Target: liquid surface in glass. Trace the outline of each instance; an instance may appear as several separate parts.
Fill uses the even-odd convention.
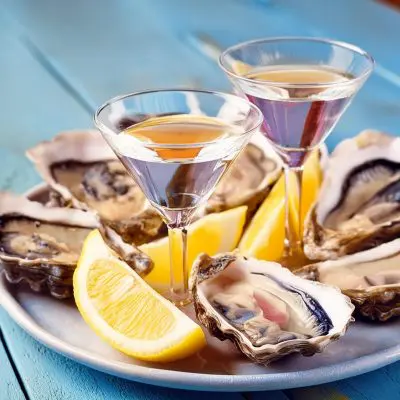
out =
[[[216,118],[191,115],[175,115],[171,116],[150,118],[127,129],[118,135],[127,135],[139,140],[143,151],[129,152],[118,152],[120,160],[130,172],[149,200],[155,205],[164,209],[163,214],[172,219],[181,209],[194,209],[201,202],[209,197],[218,181],[235,156],[221,139],[240,133],[238,127],[226,124]]]
[[[252,80],[265,81],[265,85],[260,84],[254,85],[248,84],[242,88],[251,102],[259,107],[264,117],[262,131],[277,147],[284,159],[289,165],[294,167],[302,165],[308,150],[320,144],[330,132],[346,108],[354,91],[349,75],[324,66],[296,65],[284,65],[265,68],[251,71],[246,77]],[[301,87],[290,87],[291,84],[304,85]],[[333,83],[343,83],[333,86],[328,85]],[[275,84],[268,85],[268,81]]]

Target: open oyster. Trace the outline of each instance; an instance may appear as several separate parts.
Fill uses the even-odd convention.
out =
[[[345,255],[352,254],[375,247],[380,244],[396,239],[400,233],[400,209],[399,205],[400,187],[400,138],[396,138],[380,132],[370,130],[361,132],[356,138],[346,140],[339,144],[330,157],[324,176],[324,181],[316,204],[309,214],[305,227],[304,238],[304,250],[308,258],[321,260],[334,259]]]
[[[153,266],[150,258],[135,247],[123,242],[119,235],[115,234],[110,228],[101,226],[95,213],[72,208],[48,207],[24,197],[5,192],[0,192],[0,260],[4,268],[6,277],[10,283],[28,282],[33,291],[43,291],[47,289],[56,298],[66,298],[72,296],[72,277],[86,236],[94,228],[98,228],[109,245],[138,273],[142,275],[147,274]]]
[[[253,215],[257,208],[267,195],[273,183],[277,180],[281,173],[282,169],[282,164],[264,137],[260,134],[255,136],[238,157],[230,170],[222,178],[208,202],[206,208],[206,212],[219,212],[242,205],[248,205],[248,216]]]
[[[342,295],[337,288],[306,280],[294,275],[288,270],[276,263],[247,259],[235,254],[228,254],[212,257],[203,254],[196,261],[192,271],[190,284],[192,289],[197,317],[210,333],[222,340],[229,339],[248,357],[256,363],[267,364],[284,356],[296,352],[309,356],[321,351],[332,341],[336,340],[344,334],[350,321],[354,307],[346,296]]]
[[[31,201],[25,198],[2,192],[0,196],[0,258],[8,281],[15,284],[25,280],[34,291],[42,291],[48,289],[53,296],[59,298],[66,298],[72,296],[72,278],[83,242],[90,230],[98,226],[98,220],[93,213],[75,209],[63,208],[48,208],[39,203]]]
[[[139,245],[160,237],[165,229],[161,218],[146,199],[138,185],[133,180],[99,133],[95,131],[86,130],[66,132],[57,135],[53,140],[44,142],[27,151],[27,156],[35,165],[40,175],[53,190],[61,196],[62,202],[66,202],[77,208],[95,210],[103,223],[120,235],[125,242]],[[57,196],[53,196],[52,201],[57,200]]]
[[[343,293],[350,297],[360,315],[373,320],[385,321],[395,316],[400,316],[400,238],[372,249],[346,256],[336,260],[321,262],[307,266],[295,272],[299,276],[339,287]]]

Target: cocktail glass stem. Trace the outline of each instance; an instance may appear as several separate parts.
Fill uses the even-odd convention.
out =
[[[259,107],[264,117],[262,130],[290,171],[286,169],[286,239],[284,243],[284,256],[281,262],[292,270],[310,262],[302,252],[303,226],[301,206],[301,190],[302,166],[311,150],[320,146],[331,132],[357,93],[373,70],[374,62],[371,56],[361,49],[353,45],[332,40],[304,37],[278,37],[253,40],[235,45],[222,52],[219,60],[220,65],[235,86],[254,104]],[[289,192],[296,190],[291,184],[294,179],[293,174],[297,177],[298,195]],[[297,208],[293,205],[298,201]]]
[[[188,285],[188,276],[187,253],[187,230],[186,226],[177,227],[176,225],[168,225],[170,256],[170,289],[172,297],[172,301],[179,306],[187,305],[190,301],[190,295]]]
[[[302,237],[303,231],[301,202],[302,196],[302,188],[303,166],[291,168],[287,166],[284,168],[285,180],[285,232],[284,253],[282,263],[292,266],[297,263],[301,264],[301,261],[304,257],[302,247]],[[296,187],[291,186],[291,178],[292,174],[295,178]],[[291,190],[297,190],[297,192],[292,195]]]
[[[238,96],[210,91],[171,89],[148,91],[128,94],[112,99],[99,108],[95,115],[95,123],[105,139],[132,177],[147,199],[146,208],[150,203],[160,215],[168,228],[169,236],[170,260],[163,260],[154,267],[161,280],[154,285],[157,289],[164,292],[165,297],[178,306],[183,306],[191,302],[188,278],[190,269],[187,245],[188,239],[187,229],[197,211],[208,200],[219,181],[251,138],[252,134],[259,130],[263,119],[261,112],[255,105]],[[162,264],[170,262],[170,278],[165,283]],[[156,235],[161,233],[158,218]],[[138,200],[134,198],[135,205],[145,199]]]

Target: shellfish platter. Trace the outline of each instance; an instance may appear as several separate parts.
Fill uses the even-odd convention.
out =
[[[282,389],[319,384],[361,374],[400,360],[400,207],[400,138],[378,131],[367,130],[338,144],[330,155],[323,149],[312,153],[305,165],[302,204],[304,254],[309,262],[289,270],[278,263],[283,251],[284,217],[282,164],[263,137],[256,135],[219,183],[214,193],[196,215],[188,231],[192,304],[179,309],[161,296],[169,281],[168,239],[165,225],[97,131],[79,130],[59,134],[26,152],[44,182],[22,196],[6,192],[0,193],[0,301],[6,312],[27,332],[48,347],[90,367],[129,379],[163,386],[199,390],[241,391]]]

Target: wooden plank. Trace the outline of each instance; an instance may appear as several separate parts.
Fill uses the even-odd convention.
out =
[[[92,125],[90,114],[81,107],[71,95],[66,94],[63,88],[49,75],[35,58],[27,49],[23,42],[23,30],[7,17],[0,5],[0,45],[4,62],[0,63],[0,74],[2,82],[2,93],[6,95],[0,96],[1,122],[0,149],[0,157],[3,167],[0,171],[0,188],[21,191],[25,190],[40,180],[24,155],[25,150],[39,141],[49,138],[59,131]]]
[[[294,400],[363,400],[360,398],[350,398],[344,395],[335,389],[327,385],[319,386],[289,390],[285,390],[284,393],[287,399]],[[263,400],[268,399],[268,392],[259,392],[250,395],[248,400]]]
[[[114,1],[100,0],[73,1],[66,3],[56,3],[50,0],[37,0],[34,4],[28,0],[4,1],[17,19],[29,29],[31,40],[45,53],[60,66],[64,73],[65,77],[95,102],[100,103],[111,96],[126,92],[152,88],[178,86],[201,87],[228,89],[230,85],[221,70],[213,63],[193,48],[190,42],[190,35],[198,31],[215,32],[229,32],[232,40],[241,39],[240,33],[246,32],[247,37],[259,36],[261,32],[275,34],[309,32],[306,26],[297,27],[291,31],[293,17],[274,12],[266,16],[260,11],[258,6],[248,7],[248,2],[230,0],[191,2],[180,0],[165,1],[161,0],[154,0],[150,7],[147,2]],[[66,19],[72,22],[67,24],[63,23]]]
[[[350,399],[361,400],[390,399],[400,399],[400,362],[397,362],[382,369],[350,379],[333,383],[330,386],[347,395]]]
[[[314,387],[294,389],[285,391],[292,400],[318,400],[322,399],[327,400],[366,400],[389,399],[396,399],[400,398],[400,362],[399,362],[373,372],[349,379],[328,384]]]
[[[0,383],[0,400],[24,400],[25,398],[24,394],[21,388],[5,349],[3,341],[2,333],[0,330],[0,368],[1,372]]]
[[[254,1],[250,2],[222,0],[217,3],[212,0],[189,2],[182,0],[154,0],[150,8],[146,2],[138,2],[95,0],[65,2],[60,4],[49,0],[4,0],[12,14],[29,29],[31,42],[44,53],[66,81],[70,82],[91,104],[99,104],[111,96],[125,92],[158,87],[177,86],[204,87],[229,90],[228,82],[215,63],[201,53],[192,38],[199,34],[208,34],[224,47],[236,42],[256,37],[283,35],[312,35],[329,37],[350,41],[363,47],[375,56],[378,63],[376,72],[359,94],[327,142],[331,148],[340,140],[366,128],[372,127],[397,133],[400,125],[400,61],[394,54],[400,35],[400,26],[397,13],[389,8],[373,2],[362,0],[323,2],[312,0],[288,0],[280,3]],[[330,15],[328,20],[320,15]],[[74,23],[64,24],[65,19]],[[354,16],[360,16],[354,24]]]
[[[138,399],[143,400],[186,399],[199,400],[204,398],[204,393],[198,392],[190,392],[164,388],[131,382],[126,380],[113,377],[78,364],[46,348],[31,338],[11,320],[4,310],[0,309],[0,324],[4,332],[4,337],[17,367],[24,381],[26,389],[31,399],[50,400],[74,400],[78,399],[91,400],[110,399],[117,400]],[[240,394],[206,393],[207,399],[212,400],[244,400]]]
[[[262,391],[264,392],[255,392],[245,393],[245,396],[246,400],[293,400],[285,394],[285,391],[278,391],[274,392],[268,391],[269,392]]]
[[[351,106],[342,118],[332,135],[328,138],[327,143],[331,150],[342,139],[349,137],[366,128],[376,128],[396,134],[400,134],[400,73],[400,59],[393,56],[393,49],[397,48],[400,31],[399,20],[400,14],[382,5],[363,0],[326,2],[311,0],[300,1],[294,0],[288,0],[280,3],[268,2],[258,2],[260,14],[265,17],[275,14],[288,17],[288,22],[292,23],[291,30],[297,35],[303,35],[303,27],[308,26],[308,35],[343,40],[360,46],[371,53],[377,61],[376,69],[371,77],[355,98]],[[224,47],[236,42],[239,35],[241,40],[248,40],[247,33],[240,30],[233,35],[227,35],[226,31],[210,33],[215,41]],[[268,28],[259,28],[260,33],[257,37],[276,35]],[[354,15],[362,15],[354,24]],[[329,18],[321,18],[321,15],[329,15]]]
[[[353,43],[361,47],[373,55],[377,63],[374,74],[357,96],[355,100],[338,125],[334,134],[327,141],[331,148],[339,141],[354,134],[363,129],[371,127],[388,131],[394,134],[400,134],[400,59],[395,56],[395,50],[398,46],[398,39],[400,35],[400,13],[373,1],[357,0],[339,0],[332,2],[323,2],[312,0],[304,0],[300,2],[293,0],[289,0],[282,3],[282,12],[295,12],[300,22],[312,26],[313,36],[329,37]],[[321,18],[321,15],[329,15],[329,18]]]
[[[389,399],[400,399],[400,362],[385,367],[373,372],[349,379],[318,386],[286,390],[282,393],[290,400],[366,400]],[[267,398],[269,392],[260,392],[245,396],[250,400],[262,400]]]

